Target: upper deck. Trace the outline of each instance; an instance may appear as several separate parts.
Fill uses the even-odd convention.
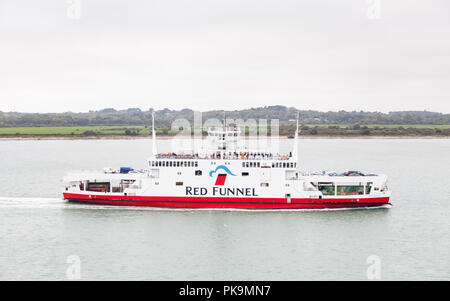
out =
[[[207,146],[202,148],[199,152],[185,153],[177,153],[173,152],[163,153],[158,153],[152,157],[152,160],[168,160],[166,159],[175,160],[239,160],[284,161],[296,161],[291,152],[285,154],[275,153],[260,149],[250,150],[240,144],[241,140],[241,130],[237,127],[223,125],[223,127],[212,127],[208,128],[208,142]]]
[[[205,155],[197,154],[178,154],[170,152],[165,154],[158,154],[154,157],[157,159],[177,159],[184,160],[188,159],[213,160],[218,160],[222,159],[227,160],[275,160],[281,161],[289,160],[292,158],[292,153],[286,154],[276,154],[264,152],[227,152],[215,152]]]

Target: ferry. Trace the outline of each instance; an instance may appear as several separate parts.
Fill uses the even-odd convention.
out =
[[[199,208],[281,210],[371,207],[389,207],[390,193],[387,186],[387,175],[369,173],[364,174],[358,171],[349,171],[340,173],[327,171],[317,172],[305,172],[300,170],[298,163],[298,139],[299,134],[298,117],[293,150],[286,154],[276,154],[266,150],[250,150],[239,143],[241,139],[240,127],[227,125],[225,119],[222,126],[210,127],[207,132],[208,147],[198,152],[174,153],[158,153],[156,146],[155,118],[153,113],[152,122],[152,142],[153,152],[147,163],[146,170],[135,170],[129,167],[122,167],[118,169],[107,168],[96,172],[71,172],[64,177],[63,196],[66,201],[83,203],[128,206],[143,206],[169,208]]]

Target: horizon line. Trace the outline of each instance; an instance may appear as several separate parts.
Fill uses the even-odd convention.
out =
[[[216,109],[203,110],[203,111],[187,108],[175,109],[166,107],[161,109],[157,109],[153,108],[144,109],[140,107],[130,107],[121,109],[117,109],[112,107],[108,107],[100,109],[91,109],[87,111],[73,111],[69,110],[65,111],[48,111],[44,112],[30,111],[6,111],[0,110],[0,113],[8,113],[31,114],[64,114],[68,113],[79,114],[83,114],[95,112],[99,112],[107,110],[114,110],[118,112],[122,111],[133,110],[139,110],[142,112],[148,112],[155,111],[155,112],[168,110],[171,111],[178,111],[189,110],[193,112],[199,112],[203,113],[214,112],[234,112],[248,110],[262,109],[274,107],[282,107],[288,109],[293,109],[299,111],[312,111],[316,112],[325,113],[331,112],[336,113],[342,112],[355,113],[361,112],[366,113],[379,113],[386,114],[400,112],[421,112],[436,113],[446,115],[450,114],[450,112],[432,111],[426,109],[420,110],[411,110],[413,109],[382,111],[375,111],[353,110],[347,110],[343,109],[339,110],[329,110],[327,111],[311,109],[299,109],[295,107],[291,106],[279,105],[271,105],[267,106],[261,106],[230,110]]]

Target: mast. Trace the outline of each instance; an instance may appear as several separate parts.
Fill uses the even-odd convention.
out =
[[[156,156],[157,154],[156,142],[156,138],[155,121],[154,123],[155,117],[155,113],[156,112],[152,111],[152,150],[153,156]]]
[[[227,128],[226,121],[226,112],[224,109],[224,131],[226,131],[226,126]]]
[[[298,143],[299,125],[299,113],[297,110],[296,123],[296,128],[295,132],[294,143],[292,155],[294,159],[298,162]]]

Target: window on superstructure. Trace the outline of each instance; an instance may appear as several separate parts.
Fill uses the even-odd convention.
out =
[[[329,183],[318,183],[318,187],[319,191],[321,191],[323,195],[335,195],[335,186],[333,184]]]
[[[337,188],[337,195],[360,195],[364,194],[364,186],[362,185],[338,185]]]
[[[196,170],[195,173],[196,176],[201,176],[202,175],[202,171],[200,170]]]
[[[198,167],[198,161],[195,161],[195,167]]]
[[[260,165],[260,162],[257,162],[257,166],[259,169]]]
[[[372,182],[368,182],[366,185],[365,195],[366,194],[370,194],[371,188],[373,183]]]
[[[183,182],[176,182],[176,186],[183,186]]]
[[[247,172],[242,172],[242,176],[249,176],[249,173]]]
[[[94,183],[88,182],[87,184],[86,191],[103,192],[110,192],[110,182],[92,182]]]

